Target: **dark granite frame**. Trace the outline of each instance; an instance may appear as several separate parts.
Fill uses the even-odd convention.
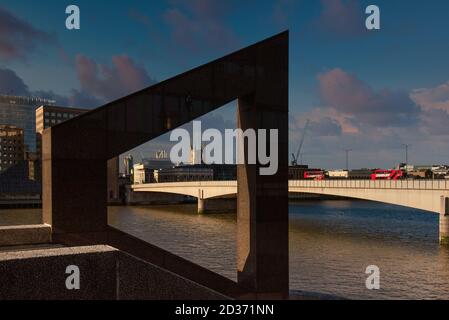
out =
[[[271,297],[286,298],[288,293],[288,87],[289,51],[288,30],[229,55],[117,100],[46,130],[43,134],[43,222],[52,225],[53,241],[70,245],[85,244],[109,244],[220,292],[239,297]],[[243,129],[277,129],[279,136],[278,152],[279,156],[278,172],[271,176],[259,175],[260,164],[238,166],[237,176],[238,184],[238,222],[237,239],[238,284],[107,225],[107,162],[125,152],[224,105],[238,98],[238,125]]]

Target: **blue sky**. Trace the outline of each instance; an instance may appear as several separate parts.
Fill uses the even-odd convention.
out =
[[[95,106],[115,98],[127,90],[136,90],[260,40],[286,29],[290,29],[290,113],[290,148],[296,148],[305,119],[311,119],[310,132],[304,146],[304,160],[313,166],[340,167],[344,165],[344,148],[354,149],[351,161],[353,167],[371,166],[390,167],[403,158],[402,143],[412,144],[410,159],[416,163],[449,162],[449,126],[445,125],[449,118],[449,21],[447,17],[449,2],[442,0],[425,1],[289,0],[249,1],[189,0],[145,1],[141,0],[115,1],[67,1],[40,0],[37,6],[35,1],[13,0],[0,0],[0,15],[7,16],[0,24],[0,72],[0,91],[50,95],[67,104]],[[365,7],[370,4],[378,5],[381,11],[381,30],[368,32],[364,27]],[[81,30],[70,31],[65,28],[65,7],[70,4],[77,4],[81,11]],[[214,117],[230,120],[234,113],[231,106]],[[117,85],[130,77],[133,83],[122,86],[124,91],[117,90]]]

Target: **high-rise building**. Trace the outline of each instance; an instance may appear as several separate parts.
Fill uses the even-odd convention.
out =
[[[35,111],[37,107],[44,104],[51,105],[55,103],[54,101],[38,98],[22,97],[6,95],[0,95],[0,125],[5,125],[14,126],[23,129],[24,137],[25,151],[30,152],[36,152],[36,132]]]
[[[41,148],[42,134],[43,130],[51,127],[55,125],[75,117],[83,113],[89,111],[86,109],[61,107],[52,105],[43,105],[36,109],[35,113],[36,133],[36,151],[39,157],[41,156]]]
[[[63,107],[51,105],[43,105],[36,109],[35,115],[36,123],[36,132],[42,133],[43,130],[50,127],[63,122],[79,115],[88,111],[87,109],[75,108]]]
[[[134,164],[133,157],[132,155],[127,155],[129,156],[125,156],[124,160],[123,158],[124,163],[124,167],[125,173],[124,171],[125,176],[131,176],[133,169]]]
[[[4,125],[0,125],[0,173],[24,160],[25,156],[24,137],[24,133],[23,129],[13,126]]]

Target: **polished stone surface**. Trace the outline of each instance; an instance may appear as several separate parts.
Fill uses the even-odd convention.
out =
[[[238,126],[243,129],[273,129],[278,131],[278,170],[271,176],[261,175],[259,169],[263,166],[259,158],[256,164],[238,165],[238,230],[237,245],[239,285],[249,293],[279,298],[288,296],[288,112],[289,35],[286,31],[206,64],[122,98],[45,130],[43,134],[43,222],[50,224],[56,240],[68,244],[83,243],[98,244],[109,243],[107,219],[107,162],[111,159],[214,110],[238,98]],[[212,278],[198,268],[188,265],[193,269],[189,279]],[[143,258],[149,246],[140,245],[140,252],[133,251],[133,255]],[[170,260],[164,261],[167,269],[181,268],[178,259],[172,259],[174,266],[167,266]]]

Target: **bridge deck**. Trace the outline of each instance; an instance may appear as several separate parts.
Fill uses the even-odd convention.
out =
[[[441,196],[449,197],[449,181],[443,180],[399,180],[395,181],[389,180],[323,180],[319,181],[307,180],[289,180],[289,192],[320,194],[347,197],[381,202],[415,208],[438,213],[441,209]],[[132,189],[137,192],[160,192],[186,195],[202,199],[217,198],[232,195],[237,193],[237,181],[193,181],[189,182],[155,183],[147,184],[133,185]]]

